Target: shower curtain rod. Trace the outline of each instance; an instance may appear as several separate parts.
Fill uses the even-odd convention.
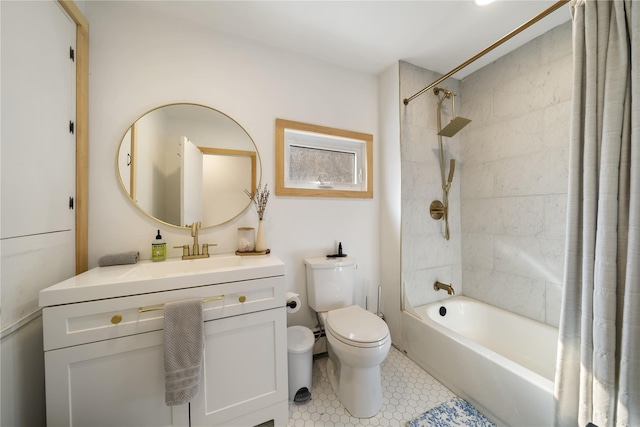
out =
[[[464,62],[412,96],[403,100],[404,105],[408,105],[408,103],[425,92],[431,89],[481,57],[539,21],[548,15],[552,13],[571,0],[560,0],[528,21],[523,24],[512,31]]]

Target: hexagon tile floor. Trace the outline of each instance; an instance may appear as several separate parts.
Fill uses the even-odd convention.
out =
[[[381,368],[382,377],[383,405],[381,411],[374,417],[367,419],[353,418],[339,402],[328,381],[325,373],[326,357],[314,360],[312,378],[312,399],[303,404],[289,403],[289,427],[310,427],[333,426],[347,427],[356,426],[405,426],[407,422],[456,396],[452,392],[393,346],[390,351]]]

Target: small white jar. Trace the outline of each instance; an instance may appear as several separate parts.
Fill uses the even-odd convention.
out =
[[[255,229],[252,227],[238,227],[238,235],[237,248],[238,252],[255,252]]]

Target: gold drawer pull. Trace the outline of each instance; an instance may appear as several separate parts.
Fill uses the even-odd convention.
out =
[[[242,303],[244,303],[246,300],[246,296],[242,295],[239,298],[239,302]]]
[[[116,315],[114,315],[111,319],[111,323],[115,325],[119,324],[122,320],[122,315],[118,314]]]

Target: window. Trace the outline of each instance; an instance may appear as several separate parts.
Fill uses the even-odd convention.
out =
[[[276,195],[295,196],[373,198],[372,135],[349,131],[277,119],[276,124]]]

